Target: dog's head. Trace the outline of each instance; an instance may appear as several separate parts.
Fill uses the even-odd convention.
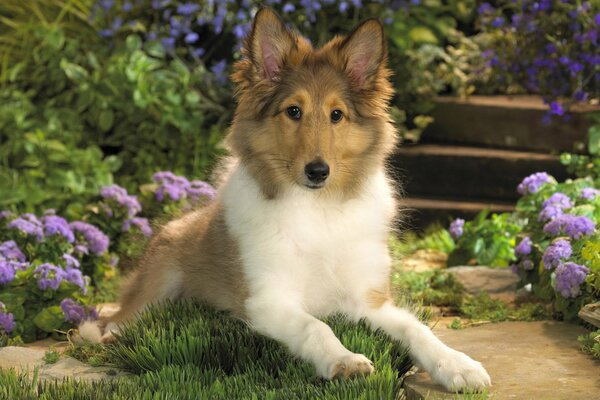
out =
[[[235,84],[238,103],[229,140],[230,147],[259,183],[264,194],[269,198],[274,198],[292,184],[311,190],[348,197],[356,192],[366,177],[382,164],[395,143],[395,135],[388,113],[388,104],[393,91],[388,79],[390,73],[386,67],[387,53],[382,25],[377,20],[368,20],[360,24],[346,37],[336,37],[319,49],[314,49],[308,41],[286,27],[280,17],[272,9],[262,8],[255,17],[252,29],[245,42],[242,60],[237,63],[232,78]]]

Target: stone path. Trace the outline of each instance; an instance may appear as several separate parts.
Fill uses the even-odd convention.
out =
[[[55,363],[47,365],[43,359],[47,349],[42,348],[39,344],[35,347],[21,347],[11,346],[0,348],[0,369],[4,369],[13,368],[20,372],[27,372],[31,376],[35,368],[38,367],[38,378],[42,380],[55,379],[61,380],[68,377],[90,381],[105,379],[111,379],[125,374],[108,367],[93,367],[77,360],[71,357],[63,356]]]
[[[485,325],[459,330],[453,330],[446,327],[453,318],[442,318],[433,329],[437,336],[448,345],[466,353],[483,364],[491,376],[493,385],[489,392],[488,399],[517,399],[532,400],[545,399],[568,400],[600,400],[600,363],[580,351],[577,340],[577,336],[586,332],[582,327],[572,324],[554,321],[522,322],[505,322]],[[406,379],[405,386],[408,400],[427,399],[454,399],[458,397],[444,391],[442,387],[433,384],[428,375],[424,373],[418,373]]]

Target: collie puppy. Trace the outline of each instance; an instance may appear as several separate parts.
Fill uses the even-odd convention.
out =
[[[341,312],[353,320],[366,319],[374,329],[381,329],[407,346],[414,361],[448,390],[480,389],[490,385],[490,377],[480,363],[446,346],[410,312],[393,304],[389,279],[391,262],[387,244],[396,209],[394,191],[385,171],[385,159],[395,147],[395,133],[387,107],[393,91],[388,78],[386,43],[381,23],[370,19],[357,26],[347,37],[338,37],[316,50],[308,41],[286,27],[276,12],[264,7],[257,14],[232,78],[236,86],[237,109],[227,140],[234,159],[219,187],[218,199],[210,205],[167,224],[152,240],[137,269],[126,281],[119,312],[107,320],[102,341],[110,343],[122,322],[134,318],[150,304],[170,299],[195,298],[246,321],[255,330],[286,345],[292,353],[313,364],[318,374],[327,379],[368,375],[374,368],[370,360],[345,348],[327,325],[318,318]],[[83,325],[82,336],[94,329]]]

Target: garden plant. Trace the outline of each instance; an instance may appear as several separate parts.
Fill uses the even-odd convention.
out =
[[[528,0],[482,2],[450,0],[349,1],[337,0],[306,1],[48,0],[34,1],[4,0],[0,4],[0,346],[17,345],[49,337],[66,341],[80,321],[97,318],[96,304],[116,300],[116,289],[122,277],[132,268],[155,232],[169,219],[210,203],[216,193],[210,183],[217,161],[227,153],[223,139],[233,115],[235,97],[228,79],[232,64],[241,58],[240,47],[256,9],[263,3],[272,7],[317,46],[367,18],[379,18],[385,25],[395,92],[391,111],[402,139],[415,142],[431,122],[432,98],[440,93],[466,96],[473,93],[538,94],[547,104],[546,124],[570,118],[570,110],[578,103],[597,104],[600,97],[600,4],[594,1]],[[186,302],[151,308],[124,330],[117,346],[71,348],[71,354],[87,362],[128,370],[132,375],[104,382],[43,382],[13,371],[0,370],[0,398],[198,398],[199,393],[206,398],[398,398],[402,377],[412,367],[405,348],[362,322],[356,324],[337,316],[327,321],[345,346],[374,360],[376,373],[364,379],[326,382],[317,378],[311,366],[291,357],[282,346],[250,331],[248,327],[200,304]],[[448,265],[482,265],[511,269],[537,302],[517,311],[484,295],[470,297],[447,272],[407,273],[396,267],[392,284],[411,302],[445,307],[466,318],[490,321],[549,318],[578,321],[577,313],[584,304],[600,301],[600,114],[595,113],[586,145],[560,157],[572,179],[560,182],[543,171],[523,178],[514,213],[495,214],[485,211],[472,220],[454,219],[449,227],[403,243],[391,237],[394,260],[424,248],[448,254]],[[600,330],[579,337],[584,351],[600,359]],[[416,306],[423,320],[428,313]]]

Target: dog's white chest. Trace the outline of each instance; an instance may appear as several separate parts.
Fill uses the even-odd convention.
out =
[[[386,244],[390,221],[394,211],[394,202],[384,174],[374,176],[365,189],[365,193],[355,199],[343,202],[319,197],[317,193],[298,188],[275,200],[265,200],[256,185],[243,169],[234,172],[223,192],[223,200],[228,227],[239,243],[242,261],[251,291],[266,287],[281,287],[299,296],[308,307],[319,312],[324,304],[331,304],[334,298],[341,298],[343,292],[362,282],[368,282],[371,278],[365,274],[372,274],[374,279],[381,279],[388,271],[378,271],[376,266],[387,267],[385,260],[388,256]]]

